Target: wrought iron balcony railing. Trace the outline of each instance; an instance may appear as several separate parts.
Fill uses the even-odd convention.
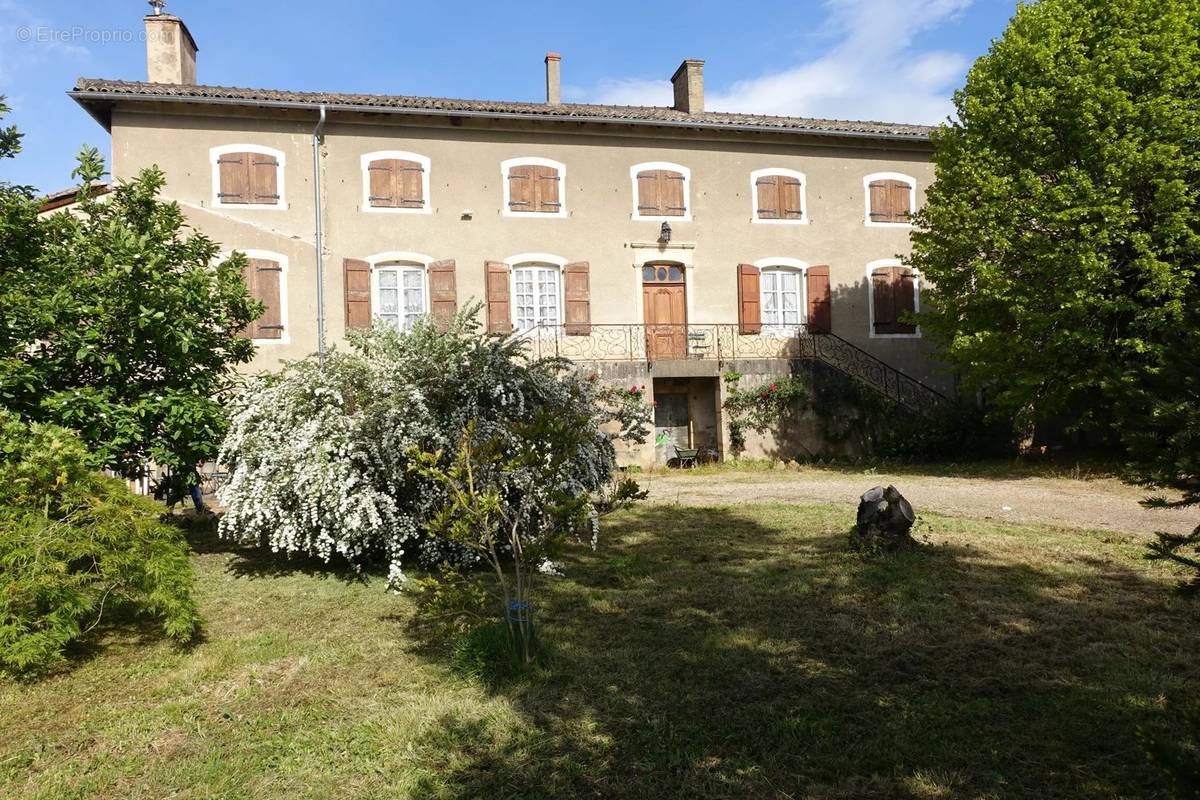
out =
[[[652,363],[669,360],[714,360],[720,363],[741,359],[771,359],[814,360],[829,366],[915,411],[929,413],[948,400],[943,394],[835,334],[812,332],[804,328],[776,332],[765,326],[759,334],[743,334],[737,324],[705,324],[697,325],[594,324],[587,326],[557,325],[539,327],[517,334],[528,345],[530,355],[536,358],[559,357],[581,362],[623,361]]]

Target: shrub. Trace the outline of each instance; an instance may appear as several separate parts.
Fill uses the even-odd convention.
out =
[[[262,543],[281,553],[313,555],[327,561],[343,559],[358,567],[377,559],[388,562],[393,585],[402,578],[401,559],[414,551],[422,565],[478,562],[478,553],[444,537],[423,536],[424,526],[447,505],[451,490],[431,472],[410,469],[419,453],[436,454],[434,468],[449,467],[469,427],[473,439],[512,455],[522,448],[519,430],[550,413],[578,424],[568,450],[558,454],[568,462],[555,474],[553,490],[587,498],[610,484],[615,464],[613,437],[644,438],[649,414],[646,406],[603,392],[597,380],[581,377],[563,360],[529,360],[520,341],[483,335],[475,319],[479,306],[464,310],[444,332],[424,321],[405,334],[381,329],[352,336],[349,350],[329,353],[323,365],[311,357],[253,381],[234,403],[232,424],[220,457],[231,475],[220,496],[228,509],[220,524],[221,535]],[[506,501],[530,489],[522,472],[499,476]]]
[[[107,614],[121,607],[155,617],[168,637],[185,642],[196,633],[199,621],[191,595],[192,573],[185,541],[178,530],[161,522],[156,504],[132,494],[122,482],[95,472],[94,460],[74,433],[53,425],[26,425],[8,412],[0,412],[0,668],[13,673],[37,674],[63,662],[65,648],[94,629]]]

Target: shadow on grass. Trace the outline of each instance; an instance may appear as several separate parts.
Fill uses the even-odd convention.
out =
[[[975,547],[928,546],[894,557],[867,559],[849,551],[843,523],[832,511],[644,507],[610,522],[599,550],[571,560],[567,578],[546,584],[540,616],[543,641],[552,647],[550,669],[499,689],[522,713],[524,729],[499,731],[485,719],[448,715],[425,740],[431,763],[416,796],[451,798],[732,798],[1167,797],[1165,777],[1148,763],[1136,732],[1179,737],[1179,718],[1163,709],[1162,698],[1195,707],[1195,614],[1170,604],[1165,588],[1113,563],[1033,565],[1003,560]]]
[[[233,575],[244,577],[279,577],[294,574],[323,578],[334,578],[347,583],[361,583],[387,573],[384,567],[356,569],[344,560],[327,563],[312,556],[294,556],[273,552],[268,547],[222,538],[217,533],[218,517],[210,515],[201,516],[176,514],[171,522],[186,532],[189,545],[194,552],[201,555],[226,554],[231,556],[226,569]]]

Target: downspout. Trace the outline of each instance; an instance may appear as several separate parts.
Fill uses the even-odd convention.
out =
[[[323,102],[319,109],[319,120],[312,134],[312,144],[314,179],[315,247],[316,255],[316,284],[318,356],[319,364],[323,366],[325,351],[325,319],[322,202],[320,151],[321,136],[326,122],[327,110]]]

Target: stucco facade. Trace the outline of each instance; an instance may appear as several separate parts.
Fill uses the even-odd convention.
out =
[[[832,332],[920,381],[947,391],[950,383],[920,336],[884,337],[872,335],[869,266],[909,251],[908,226],[869,224],[865,176],[884,173],[911,177],[918,208],[933,174],[927,139],[783,130],[757,130],[578,119],[561,114],[543,119],[507,115],[410,110],[403,114],[340,109],[326,115],[314,160],[313,147],[319,107],[248,102],[202,103],[169,97],[97,99],[79,92],[77,99],[111,127],[113,176],[119,180],[155,164],[166,174],[165,197],[179,203],[193,226],[232,250],[277,254],[282,268],[283,334],[262,343],[250,370],[263,370],[316,351],[318,344],[316,226],[318,207],[323,234],[326,343],[335,347],[346,331],[342,260],[399,257],[418,263],[454,259],[458,307],[485,298],[485,264],[532,253],[590,265],[590,315],[593,326],[643,324],[643,264],[668,261],[683,267],[688,326],[735,325],[738,321],[738,264],[829,265]],[[214,154],[239,145],[270,150],[279,161],[279,207],[224,206],[216,195]],[[367,206],[363,155],[381,151],[409,153],[427,159],[428,206],[419,213],[391,213]],[[506,214],[504,161],[529,156],[560,163],[561,213],[519,216]],[[686,171],[687,215],[670,220],[671,242],[660,244],[660,220],[637,218],[636,184],[630,168],[650,162],[677,165]],[[769,223],[756,219],[754,173],[777,168],[803,175],[804,221]],[[654,392],[655,379],[715,378],[721,365],[688,361],[682,364],[631,363],[618,368],[621,380],[640,376]],[[719,396],[705,406],[701,428],[719,430]]]

